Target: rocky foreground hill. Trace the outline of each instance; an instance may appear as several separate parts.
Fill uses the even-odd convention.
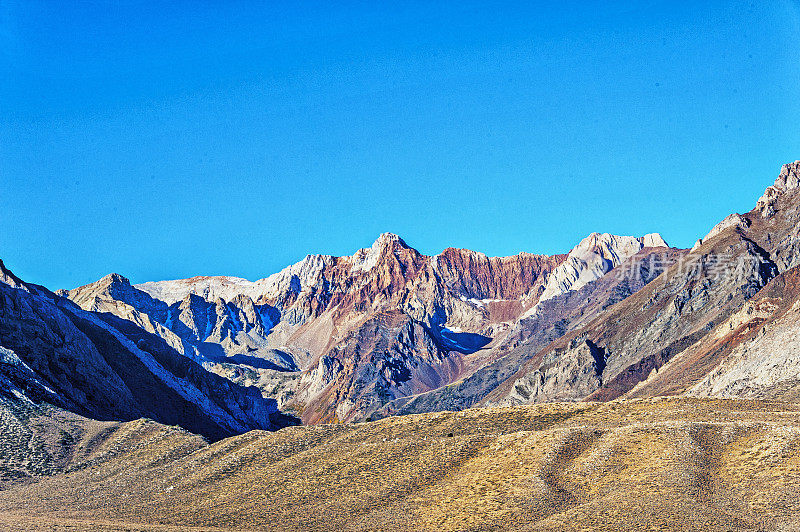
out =
[[[315,255],[257,282],[227,276],[132,284],[116,273],[77,289],[54,291],[20,280],[0,262],[0,526],[50,530],[66,519],[65,528],[132,529],[149,526],[358,530],[639,529],[645,521],[661,529],[788,530],[798,529],[796,407],[800,386],[800,161],[785,165],[751,212],[729,215],[690,249],[672,249],[656,234],[634,237],[592,233],[566,254],[489,257],[479,252],[450,248],[435,256],[422,255],[394,234],[382,234],[372,246],[345,257]]]

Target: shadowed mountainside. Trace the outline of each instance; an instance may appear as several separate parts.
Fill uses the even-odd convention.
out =
[[[273,400],[265,399],[255,387],[246,388],[207,371],[196,362],[182,355],[157,335],[148,332],[136,324],[113,315],[84,311],[72,302],[40,286],[24,283],[0,263],[0,378],[0,395],[56,405],[78,414],[101,420],[129,420],[148,417],[170,424],[177,424],[212,439],[218,439],[255,428],[270,429],[283,421]]]

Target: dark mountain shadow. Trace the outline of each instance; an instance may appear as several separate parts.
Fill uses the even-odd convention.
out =
[[[273,429],[300,423],[295,417],[278,412],[277,402],[273,399],[263,397],[257,388],[242,386],[204,369],[201,365],[174,349],[161,337],[146,331],[134,323],[109,313],[97,313],[99,317],[129,339],[141,350],[147,352],[172,375],[190,382],[219,406],[236,418],[241,418],[229,407],[234,406],[246,413],[262,412],[266,419],[252,419],[250,429]],[[230,431],[209,429],[208,424],[219,425],[204,415],[198,416],[191,411],[200,409],[186,405],[175,408],[169,403],[176,400],[178,404],[188,402],[164,385],[168,397],[154,393],[135,394],[145,402],[147,415],[162,423],[179,425],[193,432],[201,434],[212,440],[217,440],[235,433]],[[106,337],[102,340],[105,347],[112,347],[116,339]],[[128,373],[127,369],[119,364],[114,364],[116,372]],[[128,353],[126,363],[136,365],[136,358]],[[129,386],[138,384],[138,379],[123,378]],[[187,416],[190,411],[193,415]]]
[[[219,344],[211,342],[197,342],[189,344],[197,348],[198,351],[203,357],[213,361],[218,361],[223,362],[226,357],[223,347]]]
[[[281,310],[278,308],[268,304],[264,304],[255,306],[262,320],[262,324],[265,330],[265,335],[269,335],[274,327],[281,321]]]
[[[461,332],[455,332],[447,329],[441,328],[435,334],[440,340],[443,348],[452,351],[456,351],[463,354],[471,354],[481,349],[491,342],[492,338],[475,333]]]
[[[276,430],[279,429],[291,426],[297,426],[302,424],[302,420],[294,415],[285,412],[277,411],[270,415],[270,420]]]

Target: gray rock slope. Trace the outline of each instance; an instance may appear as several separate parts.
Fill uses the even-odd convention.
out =
[[[740,341],[729,336],[739,325],[737,316],[775,278],[790,271],[800,263],[800,197],[797,178],[800,161],[783,167],[778,178],[749,213],[729,217],[716,227],[688,253],[640,291],[609,309],[581,328],[550,344],[522,365],[514,374],[489,394],[482,404],[506,405],[562,399],[593,399],[606,400],[628,395],[645,396],[679,393],[722,395],[744,395],[770,386],[770,382],[781,378],[775,367],[793,368],[791,319],[784,317],[771,324],[772,329],[730,355],[732,345]]]

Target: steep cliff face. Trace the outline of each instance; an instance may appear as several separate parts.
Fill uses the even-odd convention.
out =
[[[535,370],[516,380],[505,402],[509,404],[528,403],[533,397],[538,402],[551,402],[578,401],[591,394],[602,385],[601,377],[606,363],[604,350],[587,340],[574,339],[565,348],[552,350],[543,357]]]
[[[113,315],[84,311],[72,302],[41,287],[21,282],[0,263],[3,279],[10,282],[0,282],[0,344],[2,348],[1,377],[7,386],[3,393],[34,402],[44,401],[96,419],[132,419],[148,417],[170,424],[178,424],[213,439],[257,428],[272,429],[270,418],[277,415],[275,401],[265,400],[255,388],[244,388],[206,371],[199,365],[171,347],[161,336],[147,331],[138,324]]]

